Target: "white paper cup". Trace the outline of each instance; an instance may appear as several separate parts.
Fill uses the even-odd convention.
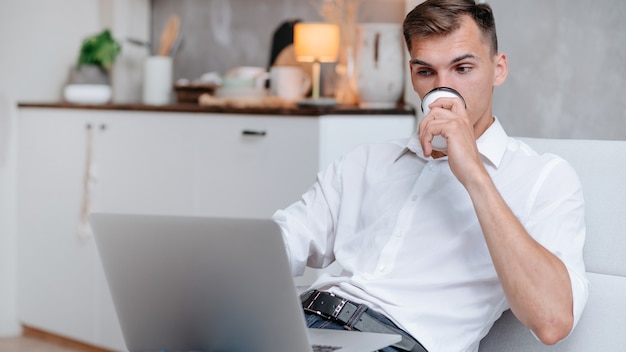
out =
[[[429,105],[438,99],[442,97],[446,97],[457,98],[462,100],[465,107],[466,107],[465,101],[461,95],[457,91],[452,88],[446,87],[437,87],[427,93],[422,100],[421,107],[425,117],[430,111]],[[445,152],[447,151],[447,142],[445,138],[440,135],[435,135],[431,143],[434,150]]]

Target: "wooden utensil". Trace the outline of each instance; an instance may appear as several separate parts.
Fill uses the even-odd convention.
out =
[[[180,27],[180,18],[176,15],[171,15],[166,25],[161,34],[158,53],[159,56],[168,56],[173,45],[178,35]]]

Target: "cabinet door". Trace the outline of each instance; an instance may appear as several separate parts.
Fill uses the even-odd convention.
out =
[[[193,161],[193,135],[194,127],[190,118],[174,118],[171,114],[138,112],[98,111],[93,113],[94,127],[97,138],[94,142],[93,161],[94,175],[96,179],[92,194],[93,202],[92,211],[126,213],[188,215],[193,213],[192,185]],[[95,334],[91,343],[120,351],[125,349],[120,327],[98,253],[95,253],[95,301],[97,309]]]
[[[93,238],[79,238],[82,207],[89,203],[92,211],[163,214],[193,214],[193,126],[168,114],[126,113],[103,111],[44,109],[21,109],[19,122],[18,211],[19,238],[18,243],[18,287],[19,297],[18,308],[20,319],[23,323],[78,340],[108,348],[123,349],[124,344]],[[89,170],[94,181],[87,191],[84,187],[84,176]]]
[[[168,113],[144,112],[97,111],[94,115],[98,137],[94,144],[93,163],[96,180],[93,197],[93,211],[125,213],[133,213],[187,215],[193,213],[193,180],[195,147],[193,141],[195,128],[194,123],[197,119],[186,116],[174,116]]]
[[[96,251],[93,241],[81,241],[78,236],[86,139],[85,126],[90,122],[88,117],[81,114],[68,114],[63,110],[37,109],[20,109],[18,123],[18,232],[18,316],[22,323],[87,342],[92,341],[95,313],[95,263],[93,259]]]
[[[287,116],[283,117],[219,114],[215,114],[198,120],[196,133],[197,145],[194,155],[196,167],[194,174],[194,206],[196,214],[231,217],[268,218],[277,210],[285,207],[298,199],[314,181],[317,170],[318,147],[319,139],[317,118]]]

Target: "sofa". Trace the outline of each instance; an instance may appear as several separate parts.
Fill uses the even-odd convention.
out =
[[[556,154],[569,161],[576,170],[582,182],[585,200],[587,233],[584,256],[589,284],[589,299],[580,321],[569,337],[553,346],[545,345],[535,338],[529,330],[520,323],[510,311],[506,311],[495,324],[487,336],[482,340],[479,348],[479,352],[526,351],[626,351],[626,141],[578,140],[527,138],[520,138],[538,151]]]

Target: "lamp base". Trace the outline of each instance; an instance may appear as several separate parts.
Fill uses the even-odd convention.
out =
[[[324,97],[320,98],[312,98],[300,100],[297,103],[298,106],[303,107],[332,107],[337,105],[338,103],[336,99],[332,98],[327,98]]]

